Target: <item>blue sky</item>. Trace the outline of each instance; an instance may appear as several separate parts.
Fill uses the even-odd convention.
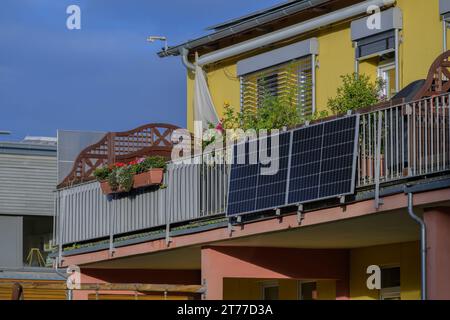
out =
[[[178,58],[159,59],[155,54],[163,43],[148,44],[145,39],[150,35],[166,35],[171,46],[205,34],[205,27],[278,3],[282,0],[173,0],[169,1],[135,0],[2,0],[0,11],[0,130],[12,131],[12,135],[1,139],[21,139],[26,135],[38,135],[55,136],[58,129],[109,131],[124,131],[149,122],[167,122],[185,126],[186,118],[185,70]],[[81,6],[81,30],[67,30],[66,25],[66,7],[72,4]]]

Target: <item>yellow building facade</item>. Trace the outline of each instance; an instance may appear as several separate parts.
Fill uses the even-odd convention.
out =
[[[326,110],[328,99],[336,96],[336,89],[341,85],[341,76],[355,72],[355,48],[351,38],[351,19],[304,34],[300,34],[293,38],[266,49],[240,54],[224,61],[219,61],[204,67],[211,96],[219,117],[223,116],[224,104],[228,103],[236,109],[240,110],[241,98],[240,78],[237,74],[237,61],[296,42],[314,37],[318,39],[319,53],[316,58],[316,87],[315,91],[316,103],[316,111]],[[439,0],[397,0],[394,6],[401,10],[403,18],[403,27],[399,32],[399,84],[401,89],[416,80],[426,78],[430,66],[434,60],[443,50],[443,35],[442,18],[439,12]],[[189,70],[187,78],[187,125],[189,130],[193,131],[194,74]],[[362,60],[359,67],[359,73],[368,74],[373,81],[379,76],[380,68],[378,57]]]

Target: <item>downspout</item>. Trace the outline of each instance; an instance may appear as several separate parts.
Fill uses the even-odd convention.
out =
[[[447,31],[448,25],[447,21],[444,16],[443,19],[443,52],[446,52],[447,50]]]
[[[180,53],[183,65],[185,66],[188,71],[190,71],[195,72],[195,68],[194,64],[191,63],[188,58],[189,50],[184,47],[183,46],[180,50]]]
[[[420,225],[421,229],[421,288],[422,286],[421,295],[421,300],[427,300],[427,295],[426,293],[427,289],[426,284],[427,286],[426,275],[426,253],[427,249],[426,242],[426,226],[423,220],[416,215],[413,210],[413,193],[409,192],[408,195],[408,213],[412,219],[416,221]]]
[[[400,63],[399,61],[400,57],[399,58],[400,51],[399,53],[400,40],[399,29],[395,29],[395,80],[396,92],[397,94],[400,90]]]

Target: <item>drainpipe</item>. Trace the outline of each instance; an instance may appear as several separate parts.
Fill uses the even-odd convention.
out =
[[[447,31],[448,25],[447,21],[443,16],[443,52],[446,52],[447,50]]]
[[[427,291],[426,284],[427,286],[426,279],[426,241],[426,226],[423,220],[416,215],[413,210],[413,193],[409,192],[408,195],[408,212],[411,218],[419,224],[421,228],[421,284],[422,288],[421,293],[421,300],[427,300],[426,289]]]
[[[400,40],[399,29],[395,29],[395,80],[396,92],[397,94],[400,90],[400,69],[399,54],[400,54],[399,50],[400,44]]]
[[[188,57],[189,51],[184,47],[183,47],[180,49],[180,53],[183,65],[187,68],[187,70],[195,72],[195,66],[189,61]]]

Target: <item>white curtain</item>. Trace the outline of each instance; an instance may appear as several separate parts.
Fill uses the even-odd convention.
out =
[[[195,67],[194,99],[194,121],[202,121],[202,125],[203,129],[207,129],[210,122],[215,126],[219,124],[219,119],[210,94],[206,80],[205,74],[200,66],[196,64]]]

